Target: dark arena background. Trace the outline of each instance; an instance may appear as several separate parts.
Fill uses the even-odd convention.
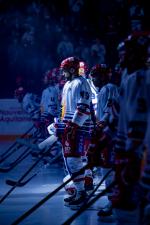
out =
[[[15,80],[17,76],[31,77],[35,77],[38,86],[40,86],[42,76],[45,71],[54,67],[58,67],[63,57],[62,53],[59,47],[61,43],[64,39],[71,44],[72,52],[66,52],[66,54],[79,56],[85,60],[90,68],[94,63],[93,54],[92,56],[91,48],[97,39],[99,39],[105,47],[106,51],[105,56],[105,60],[110,66],[114,65],[117,61],[116,49],[119,42],[127,36],[131,31],[148,29],[149,23],[149,12],[148,1],[144,0],[138,0],[134,1],[128,0],[79,0],[81,1],[71,0],[30,1],[9,0],[0,0],[0,25],[1,29],[0,34],[0,68],[1,72],[0,93],[1,98],[13,97],[15,85]]]
[[[150,13],[149,0],[0,0],[0,225],[15,225],[19,224],[26,225],[117,225],[113,212],[113,207],[110,203],[109,199],[114,182],[107,186],[106,180],[114,171],[92,165],[92,169],[87,169],[87,174],[81,173],[82,177],[75,183],[85,180],[92,182],[92,186],[88,189],[84,183],[84,190],[79,191],[84,200],[84,204],[75,209],[64,206],[64,197],[69,192],[70,196],[76,196],[77,191],[70,177],[62,152],[63,138],[69,137],[75,146],[81,147],[82,151],[85,151],[81,158],[83,165],[87,163],[90,157],[86,157],[87,148],[93,139],[102,144],[101,150],[109,148],[115,149],[117,129],[121,108],[119,104],[121,93],[121,75],[125,79],[122,75],[127,75],[127,67],[123,67],[119,53],[119,46],[130,34],[145,33],[142,37],[145,42],[140,42],[141,48],[146,46],[145,36],[150,30]],[[98,95],[105,84],[110,82],[115,89],[115,98],[106,99],[108,108],[114,104],[113,119],[108,122],[96,118],[99,101]],[[62,101],[62,92],[65,82],[64,75],[67,80],[83,79],[84,88],[78,96],[87,102],[77,102],[76,97],[78,93],[74,91],[72,96],[68,94],[75,87],[67,89],[66,101]],[[74,70],[81,73],[75,75],[68,72],[64,65],[60,68],[63,60],[74,55],[74,59],[77,64]],[[146,137],[150,136],[145,127],[146,122],[150,123],[144,113],[138,134],[142,131]],[[144,100],[135,98],[134,102],[139,100],[139,112],[148,108],[150,104],[146,105],[147,95]],[[63,111],[62,102],[69,104],[76,103],[74,112],[71,111],[73,107],[69,109],[63,118]],[[53,95],[42,102],[43,90],[52,88]],[[86,124],[79,125],[71,120],[79,116],[89,118],[84,120]],[[135,69],[131,62],[136,58],[136,65],[144,59],[138,54],[139,60],[132,51],[134,57],[129,58],[131,69]],[[131,224],[127,215],[127,220],[120,225],[150,225],[150,219],[141,224]],[[112,129],[113,137],[107,137],[103,131],[107,127]],[[150,56],[143,65],[150,69]],[[125,111],[127,113],[136,106],[131,104]],[[73,171],[73,180],[78,175],[77,171]],[[99,73],[104,80],[94,82],[100,78]],[[42,107],[46,101],[47,111]],[[128,52],[123,49],[123,56]],[[134,127],[137,121],[133,121],[132,126]],[[108,205],[108,216],[105,209]],[[29,94],[31,98],[24,99]],[[136,49],[136,43],[134,47],[138,53],[139,49]],[[53,109],[49,113],[49,106]],[[113,115],[106,110],[106,114]],[[93,69],[98,63],[100,66]],[[140,93],[145,93],[144,88]],[[31,105],[26,105],[27,100]],[[56,104],[50,105],[49,101]],[[47,127],[53,123],[54,126]],[[95,155],[93,159],[97,162]],[[75,167],[79,166],[77,161]],[[93,98],[96,102],[92,102]],[[122,139],[125,137],[120,135]]]

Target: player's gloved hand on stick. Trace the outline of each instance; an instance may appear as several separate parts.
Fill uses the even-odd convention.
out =
[[[70,121],[68,122],[67,122],[62,138],[62,143],[64,151],[64,156],[70,156],[68,155],[72,156],[76,155],[76,151],[77,135],[77,130],[79,126],[76,124]]]

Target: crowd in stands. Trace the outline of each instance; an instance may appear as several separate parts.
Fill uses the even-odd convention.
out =
[[[147,26],[147,18],[148,16],[146,4],[142,1],[137,0],[133,1],[117,0],[101,0],[85,1],[81,0],[47,1],[21,1],[23,2],[17,1],[1,1],[0,13],[1,33],[1,55],[3,56],[1,62],[1,72],[4,78],[4,85],[0,88],[1,92],[1,97],[12,97],[13,93],[15,79],[18,75],[36,78],[37,82],[41,82],[41,77],[46,70],[57,67],[63,58],[74,55],[86,61],[90,68],[97,63],[107,63],[112,66],[116,61],[117,56],[116,49],[118,42],[130,32],[133,31],[142,30],[144,26]],[[8,83],[8,78],[11,84],[10,86]]]

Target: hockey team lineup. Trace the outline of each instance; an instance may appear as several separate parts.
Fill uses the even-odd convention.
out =
[[[97,214],[98,217],[105,217],[115,215],[115,221],[120,225],[123,219],[130,215],[129,219],[133,225],[148,225],[150,204],[148,196],[150,191],[148,178],[150,173],[149,164],[150,149],[149,134],[150,129],[149,114],[149,68],[147,62],[148,54],[147,52],[150,45],[150,35],[146,33],[142,33],[127,37],[122,43],[118,45],[118,54],[124,54],[116,68],[112,69],[107,64],[96,64],[87,72],[86,62],[84,71],[84,62],[75,56],[64,58],[56,71],[56,68],[46,72],[43,77],[43,89],[41,98],[34,93],[34,80],[28,80],[20,85],[15,91],[15,96],[21,105],[22,109],[30,116],[33,125],[7,149],[0,156],[0,173],[6,174],[11,171],[16,169],[21,163],[27,161],[29,157],[31,162],[18,179],[6,179],[5,183],[11,187],[0,199],[0,204],[10,197],[11,193],[17,188],[22,188],[41,173],[41,171],[56,164],[64,171],[64,178],[61,184],[17,218],[14,218],[12,225],[19,224],[50,199],[55,196],[62,188],[68,196],[63,199],[64,205],[72,210],[76,210],[74,214],[61,224],[64,225],[69,225],[82,213],[91,208],[94,203],[103,196],[107,197],[108,203],[104,209],[100,209]],[[138,217],[141,203],[144,204],[141,218]],[[55,79],[58,75],[62,78],[59,86]],[[95,174],[100,173],[97,181]],[[105,189],[101,188],[105,182]],[[80,73],[82,64],[82,74]]]

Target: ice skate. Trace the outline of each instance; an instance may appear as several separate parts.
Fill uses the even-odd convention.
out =
[[[73,199],[69,202],[68,206],[70,206],[70,208],[75,210],[78,209],[80,208],[78,207],[81,207],[84,203],[86,199],[86,195],[87,196],[85,191],[79,191],[74,198],[71,198]]]

